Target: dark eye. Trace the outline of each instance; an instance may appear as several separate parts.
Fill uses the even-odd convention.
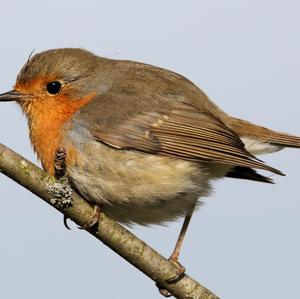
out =
[[[47,84],[47,91],[51,94],[58,94],[61,89],[62,86],[60,82],[56,81],[54,81]]]

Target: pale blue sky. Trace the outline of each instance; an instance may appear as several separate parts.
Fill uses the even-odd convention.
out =
[[[297,0],[273,1],[269,0],[185,1],[164,0],[140,1],[51,1],[45,2],[29,0],[19,1],[11,0],[1,4],[0,33],[1,38],[0,75],[0,92],[10,90],[15,80],[16,75],[34,47],[38,51],[59,47],[82,47],[104,56],[137,60],[169,68],[186,76],[203,89],[218,105],[231,114],[276,129],[300,135],[299,110],[300,85],[299,80],[300,58],[300,4]],[[194,216],[182,252],[181,262],[187,268],[187,272],[221,297],[227,299],[273,298],[300,298],[300,258],[299,216],[300,204],[298,192],[300,151],[288,150],[262,158],[286,173],[287,177],[274,177],[276,185],[270,185],[226,179],[216,183],[214,193]],[[0,174],[0,298],[10,299],[91,298],[161,298],[152,282],[110,250],[84,232],[76,229],[68,231],[64,228],[61,215],[32,194]],[[36,160],[28,140],[26,121],[16,104],[2,103],[0,107],[0,142],[6,144],[32,161]],[[168,227],[134,228],[136,234],[164,255],[169,256],[182,223],[177,222]]]

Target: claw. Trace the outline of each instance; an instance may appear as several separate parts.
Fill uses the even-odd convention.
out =
[[[93,212],[91,219],[91,221],[87,224],[83,226],[77,227],[82,230],[88,229],[87,230],[92,228],[93,227],[97,224],[99,223],[99,221],[101,210],[99,206],[95,204]]]
[[[172,256],[168,259],[168,260],[174,264],[175,264],[176,268],[176,272],[174,276],[169,278],[165,280],[168,284],[176,283],[177,282],[183,278],[185,274],[185,267],[181,265],[178,261],[178,257]],[[172,295],[169,291],[160,285],[156,283],[157,288],[158,287],[160,294],[164,296],[165,297],[171,297]]]
[[[63,220],[64,226],[69,230],[71,230],[70,226],[68,224],[68,219],[71,219],[65,215],[64,214]]]
[[[172,284],[170,283],[175,283],[180,280],[184,277],[185,273],[186,270],[184,266],[181,265],[178,261],[178,259],[176,259],[171,256],[168,260],[174,264],[175,264],[176,268],[176,274],[172,277],[167,279],[166,282]]]
[[[170,292],[162,287],[157,283],[156,284],[157,288],[158,288],[161,295],[167,298],[171,297],[172,295]]]

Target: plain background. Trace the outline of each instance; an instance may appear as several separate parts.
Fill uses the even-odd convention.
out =
[[[300,135],[299,110],[300,87],[299,83],[300,51],[300,1],[287,0],[283,1],[266,0],[188,1],[161,0],[143,1],[19,1],[12,0],[1,3],[0,30],[1,34],[0,79],[0,93],[11,89],[17,73],[33,49],[37,51],[59,47],[83,47],[103,56],[119,59],[131,59],[145,62],[171,69],[184,75],[201,87],[218,105],[231,114],[277,129]],[[287,177],[274,177],[277,185],[270,185],[226,179],[215,183],[215,192],[206,202],[203,208],[194,215],[182,252],[181,261],[187,268],[187,272],[222,298],[300,298],[300,264],[299,169],[300,151],[286,150],[262,159],[285,172]],[[69,232],[64,228],[61,215],[12,181],[0,175],[0,298],[10,299],[21,298],[31,299],[44,298],[161,298],[152,282],[109,249],[72,224],[73,230]],[[13,103],[0,103],[0,141],[36,163],[35,156],[29,143],[26,121],[19,108]],[[136,234],[167,257],[173,248],[181,223],[177,222],[166,227],[134,228]]]

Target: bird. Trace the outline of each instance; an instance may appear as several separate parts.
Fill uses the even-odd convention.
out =
[[[188,79],[172,71],[151,65],[134,61],[112,59],[101,57],[81,48],[63,48],[47,50],[36,54],[29,58],[18,74],[13,90],[0,94],[0,102],[16,101],[27,117],[31,143],[45,171],[54,175],[54,157],[57,149],[61,147],[66,150],[66,175],[72,188],[99,210],[117,221],[128,225],[137,224],[146,226],[166,223],[185,216],[183,225],[170,260],[178,262],[180,251],[192,214],[202,204],[202,199],[210,194],[213,181],[225,177],[269,183],[273,182],[271,178],[259,173],[258,170],[264,170],[278,175],[284,175],[281,171],[264,163],[255,156],[279,151],[285,148],[300,148],[300,137],[275,131],[229,115],[220,108],[199,88]]]

